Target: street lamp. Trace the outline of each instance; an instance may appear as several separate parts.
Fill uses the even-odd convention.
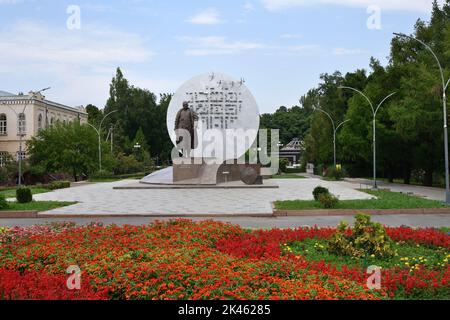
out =
[[[441,63],[435,52],[434,52],[430,46],[421,40],[411,36],[401,33],[394,33],[395,36],[406,38],[417,41],[424,46],[427,50],[431,52],[437,63],[439,68],[442,82],[443,94],[443,105],[444,127],[444,141],[445,163],[445,170],[446,192],[446,198],[445,202],[448,206],[450,203],[450,187],[449,164],[448,136],[447,121],[447,102],[446,91],[450,83],[450,78],[446,81],[443,68]]]
[[[88,123],[86,124],[88,125],[94,129],[98,135],[98,147],[99,165],[99,171],[102,171],[102,162],[101,143],[101,131],[104,120],[113,113],[118,112],[118,110],[115,110],[105,115],[101,122],[100,123],[99,128],[97,128],[92,125]]]
[[[17,113],[16,110],[9,105],[5,103],[1,104],[4,105],[8,107],[16,116],[18,127],[19,143],[18,162],[18,187],[20,188],[22,185],[22,160],[23,162],[22,156],[23,150],[22,146],[23,142],[23,137],[26,136],[26,132],[23,131],[21,126],[20,119],[21,115],[25,115],[25,112],[30,100],[34,98],[37,93],[41,93],[43,92],[52,89],[50,87],[34,92],[35,91],[30,91],[30,99],[26,100],[24,107],[21,113]]]
[[[376,177],[376,117],[378,112],[380,108],[384,103],[387,100],[391,97],[397,93],[395,92],[394,92],[385,97],[378,105],[375,109],[373,102],[372,104],[372,102],[364,93],[357,89],[350,87],[345,86],[341,86],[340,89],[348,89],[356,92],[363,96],[368,102],[371,108],[373,115],[373,176],[374,184],[373,189],[376,190],[378,189]]]
[[[337,165],[336,152],[336,136],[339,129],[342,126],[346,123],[350,121],[350,119],[346,120],[342,122],[336,126],[334,120],[329,113],[325,111],[318,107],[316,107],[315,110],[319,111],[327,115],[331,122],[333,127],[333,139],[334,157],[334,167],[335,169]]]

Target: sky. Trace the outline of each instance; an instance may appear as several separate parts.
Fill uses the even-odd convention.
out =
[[[117,67],[121,68],[126,78],[134,85],[157,93],[173,93],[186,81],[199,74],[221,72],[238,79],[244,78],[248,87],[257,100],[261,113],[273,112],[280,106],[298,105],[300,97],[320,82],[320,75],[338,70],[344,73],[368,67],[371,55],[386,65],[393,32],[412,33],[417,18],[429,21],[432,0],[173,0],[111,0],[107,1],[15,0],[0,0],[0,90],[15,93],[51,87],[45,94],[48,99],[72,106],[93,104],[103,109],[109,94],[109,85]]]

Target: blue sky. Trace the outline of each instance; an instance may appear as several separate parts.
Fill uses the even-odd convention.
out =
[[[213,71],[226,73],[236,78],[243,77],[258,102],[261,112],[272,112],[282,105],[289,106],[297,104],[300,96],[318,84],[320,74],[337,70],[346,72],[368,67],[370,55],[379,58],[385,65],[393,32],[411,33],[417,18],[429,19],[432,0],[236,0],[220,1],[198,0],[122,0],[110,1],[0,0],[0,90],[16,93],[52,86],[46,94],[48,99],[74,106],[92,103],[102,108],[109,94],[109,83],[119,65],[132,84],[158,93],[173,92],[187,80],[196,75]],[[67,21],[70,16],[67,11],[69,5],[79,6],[81,15],[80,29],[68,30]],[[381,10],[381,29],[368,29],[367,21],[371,15],[367,10],[372,4]]]

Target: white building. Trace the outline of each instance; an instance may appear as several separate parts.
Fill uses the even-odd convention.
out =
[[[15,95],[4,91],[0,91],[0,166],[4,165],[4,162],[8,153],[17,158],[20,156],[26,158],[26,141],[31,139],[38,131],[59,121],[65,123],[78,120],[82,123],[86,123],[88,119],[88,115],[83,107],[74,108],[46,100],[44,96],[40,93],[31,92],[27,95]],[[21,155],[19,152],[19,148],[21,137],[23,151]]]

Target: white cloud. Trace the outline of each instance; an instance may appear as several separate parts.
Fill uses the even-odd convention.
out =
[[[255,6],[252,4],[254,3],[248,2],[244,4],[244,8],[243,6],[245,12],[251,12],[255,10]]]
[[[267,47],[264,44],[256,42],[235,41],[233,42],[227,41],[226,37],[216,36],[211,36],[207,37],[181,37],[177,39],[188,44],[189,48],[184,52],[188,55],[195,56],[220,55],[224,55],[237,54],[245,51],[257,49],[261,49]]]
[[[221,23],[219,12],[215,9],[213,8],[209,8],[189,18],[187,21],[193,24],[206,25],[212,25],[216,24]]]
[[[144,42],[138,35],[124,32],[110,28],[101,28],[83,24],[82,30],[72,31],[65,29],[51,28],[45,25],[28,21],[22,21],[10,27],[0,29],[0,74],[2,79],[15,79],[21,89],[14,91],[26,91],[33,88],[23,88],[22,86],[39,82],[38,86],[52,86],[52,90],[48,92],[48,96],[62,103],[73,105],[79,105],[93,102],[102,107],[108,95],[108,86],[116,67],[124,64],[143,63],[151,60],[155,54],[146,48]],[[0,87],[5,87],[8,82],[2,82]]]
[[[299,6],[328,5],[339,5],[353,7],[363,7],[365,8],[372,5],[376,5],[385,10],[393,10],[414,11],[429,12],[431,8],[432,0],[261,0],[264,6],[269,10],[274,11],[286,9]],[[443,3],[443,0],[439,1]]]

